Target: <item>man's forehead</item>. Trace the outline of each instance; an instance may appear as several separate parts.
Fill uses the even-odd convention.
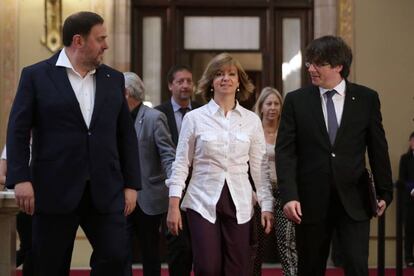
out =
[[[191,78],[192,78],[192,73],[187,70],[182,70],[175,72],[174,77],[174,79]]]

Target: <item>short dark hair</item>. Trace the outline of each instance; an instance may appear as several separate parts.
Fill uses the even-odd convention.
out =
[[[84,37],[88,36],[93,26],[104,23],[104,19],[99,15],[95,13],[86,11],[82,11],[71,15],[65,19],[62,30],[63,44],[68,47],[72,44],[73,36],[78,34]]]
[[[193,72],[191,70],[189,66],[178,64],[180,65],[175,65],[170,68],[167,74],[167,80],[168,84],[172,84],[172,83],[174,80],[176,72],[183,71],[187,71],[191,73]]]
[[[314,40],[307,46],[305,56],[307,62],[313,63],[317,65],[321,65],[325,63],[329,63],[333,67],[341,65],[343,67],[340,73],[342,77],[346,79],[349,74],[352,61],[352,51],[348,45],[344,41],[341,37],[335,36],[324,36]]]

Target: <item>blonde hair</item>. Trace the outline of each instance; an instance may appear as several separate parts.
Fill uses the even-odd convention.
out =
[[[268,87],[270,86],[263,88],[258,98],[254,107],[254,110],[257,115],[259,115],[259,116],[262,121],[263,117],[262,110],[264,101],[265,101],[268,96],[272,94],[276,95],[280,103],[281,108],[280,109],[280,113],[282,110],[283,104],[283,100],[282,96],[278,90],[272,87]],[[279,124],[281,118],[279,115]]]
[[[212,91],[212,83],[214,79],[217,72],[224,66],[235,66],[238,72],[239,82],[239,89],[240,91],[236,93],[236,99],[242,101],[247,100],[254,89],[254,85],[250,81],[248,76],[242,67],[238,60],[237,60],[227,53],[221,53],[213,58],[208,64],[202,76],[198,82],[197,93],[202,95],[203,98],[207,101],[214,97],[214,91]]]

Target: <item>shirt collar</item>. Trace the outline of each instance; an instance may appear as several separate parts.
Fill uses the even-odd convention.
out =
[[[76,74],[79,76],[81,76],[73,67],[66,53],[66,48],[64,48],[61,50],[56,63],[56,66],[64,67],[70,69]],[[87,73],[87,75],[90,75],[95,74],[96,70],[95,68]]]
[[[171,97],[171,102],[173,109],[174,112],[176,112],[182,107],[173,99],[175,98]],[[191,101],[190,101],[187,107],[191,110],[192,110]]]
[[[211,99],[207,105],[208,109],[212,115],[213,115],[220,111],[221,109],[221,107],[213,100],[215,99]],[[234,111],[240,115],[240,117],[242,117],[244,113],[244,111],[243,109],[237,100],[236,101],[236,105],[234,109],[232,110]]]
[[[336,86],[332,89],[327,89],[320,87],[319,88],[320,94],[323,95],[328,91],[333,90],[335,90],[339,95],[344,96],[345,94],[346,87],[346,83],[344,79],[342,79],[342,81]]]

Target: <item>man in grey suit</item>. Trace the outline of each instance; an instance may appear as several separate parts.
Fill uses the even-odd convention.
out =
[[[138,202],[137,207],[133,213],[129,216],[128,220],[131,238],[134,233],[136,233],[141,247],[144,276],[159,276],[161,266],[159,252],[159,242],[160,234],[159,230],[162,218],[168,209],[168,189],[165,184],[165,179],[170,176],[172,163],[175,158],[175,149],[168,126],[166,116],[161,112],[146,106],[142,103],[145,96],[145,89],[142,81],[135,73],[129,72],[124,73],[125,81],[125,95],[131,115],[133,119],[139,145],[139,153],[142,189],[138,195]],[[131,266],[129,266],[128,275],[132,275]]]

